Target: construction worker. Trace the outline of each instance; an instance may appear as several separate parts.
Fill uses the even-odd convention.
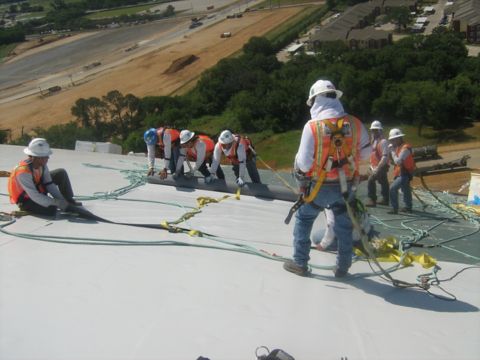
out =
[[[383,128],[381,122],[376,120],[371,123],[370,130],[372,135],[371,138],[370,171],[368,179],[368,196],[369,200],[365,205],[369,207],[374,207],[378,204],[388,206],[389,204],[389,184],[388,180],[389,160],[388,142],[383,135]],[[377,180],[381,187],[382,200],[377,203],[376,184]]]
[[[287,260],[284,264],[284,269],[297,275],[306,276],[310,273],[308,267],[312,226],[319,213],[326,208],[333,210],[334,220],[333,230],[338,242],[338,249],[336,265],[334,271],[336,277],[346,276],[351,265],[352,259],[352,221],[348,214],[346,202],[353,200],[358,180],[359,160],[368,158],[370,151],[370,143],[368,133],[360,120],[346,113],[339,99],[343,94],[329,80],[319,80],[312,85],[306,105],[311,106],[310,113],[312,118],[304,127],[298,151],[295,158],[294,167],[294,173],[301,192],[304,194],[304,204],[297,210],[293,236],[294,251],[293,260]]]
[[[394,165],[394,169],[393,174],[394,180],[391,185],[390,190],[390,200],[392,207],[392,211],[388,212],[391,214],[397,214],[399,210],[398,191],[401,187],[403,194],[403,198],[405,206],[401,211],[411,213],[412,211],[412,193],[410,183],[413,178],[413,174],[415,169],[415,162],[413,158],[412,148],[410,144],[404,142],[403,137],[405,136],[400,129],[395,128],[390,130],[388,139],[390,143],[388,146]]]
[[[210,171],[213,177],[214,177],[221,160],[222,152],[229,159],[233,166],[233,170],[236,177],[236,183],[239,187],[243,187],[245,184],[245,170],[247,170],[251,180],[254,183],[261,183],[260,177],[256,165],[256,154],[250,140],[246,137],[234,134],[229,130],[224,130],[220,135],[214,149],[212,165]]]
[[[147,146],[148,171],[147,176],[152,176],[155,172],[154,168],[156,151],[156,145],[158,145],[160,152],[159,156],[164,159],[164,166],[162,170],[160,170],[159,175],[161,179],[166,179],[168,172],[168,168],[173,175],[176,170],[176,166],[179,157],[180,143],[180,134],[178,130],[172,128],[162,127],[157,128],[159,129],[151,128],[145,131],[144,136],[144,140]]]
[[[214,141],[209,137],[205,135],[196,135],[195,132],[185,129],[180,132],[180,147],[181,147],[175,173],[175,178],[183,174],[183,163],[186,158],[190,171],[184,174],[185,176],[189,178],[194,176],[195,171],[200,171],[205,178],[205,183],[209,184],[213,181],[213,177],[207,167],[207,163],[211,166],[213,152],[215,145]],[[216,172],[216,175],[220,180],[225,178],[223,171],[219,165]],[[195,165],[192,169],[189,161],[195,161]]]
[[[10,197],[10,202],[18,205],[20,209],[41,215],[51,216],[55,216],[57,209],[66,210],[70,205],[75,206],[80,206],[81,202],[76,202],[73,198],[73,192],[67,172],[63,169],[57,169],[50,172],[47,166],[47,163],[52,152],[49,145],[45,139],[41,138],[34,138],[24,150],[24,154],[28,155],[28,159],[21,161],[10,174],[8,185],[8,189]]]

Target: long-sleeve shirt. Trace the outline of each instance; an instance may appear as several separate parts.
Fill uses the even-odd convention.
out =
[[[18,181],[21,186],[27,194],[31,200],[40,205],[44,207],[52,206],[56,206],[56,202],[55,199],[59,199],[64,200],[63,196],[60,192],[56,184],[53,183],[50,173],[47,166],[43,166],[43,172],[42,183],[47,184],[45,187],[49,194],[53,195],[53,198],[39,192],[37,188],[34,183],[32,175],[28,173],[23,173],[17,176]],[[38,169],[33,171],[39,171]]]
[[[203,140],[198,139],[190,150],[192,152],[196,155],[196,162],[194,168],[191,170],[194,172],[198,170],[204,162],[206,157],[206,152],[207,146]],[[188,150],[185,148],[181,148],[179,158],[176,165],[176,172],[179,172],[187,155]]]
[[[169,164],[172,153],[171,136],[169,132],[164,132],[163,136],[164,152],[164,168],[168,169],[169,168]],[[155,144],[151,144],[153,145],[147,145],[147,153],[148,165],[150,169],[153,169],[155,164]]]
[[[377,166],[378,169],[380,169],[388,164],[388,142],[385,138],[381,137],[381,138],[374,139],[372,145],[372,151],[377,148],[378,144],[380,144],[381,150],[381,158]]]
[[[315,156],[315,137],[310,126],[310,122],[318,120],[311,120],[305,124],[302,134],[300,145],[295,160],[295,168],[305,173],[309,171],[313,165]],[[357,152],[362,160],[368,159],[371,151],[369,134],[364,125],[359,122],[360,128],[356,131],[360,131],[360,141],[357,145]]]
[[[217,143],[214,148],[212,165],[210,170],[212,174],[215,174],[220,163],[221,159],[222,153],[228,157],[234,150],[236,145],[235,141],[229,149],[224,149],[219,142]],[[238,145],[236,152],[236,156],[239,162],[239,177],[243,179],[245,178],[247,153],[244,144],[240,142]]]

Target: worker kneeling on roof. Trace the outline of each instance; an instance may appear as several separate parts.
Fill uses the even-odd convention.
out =
[[[57,169],[50,172],[47,166],[47,163],[52,152],[49,145],[45,139],[41,138],[35,138],[29,143],[28,147],[24,149],[24,153],[28,155],[28,159],[21,161],[11,173],[8,183],[8,189],[11,203],[17,204],[20,209],[41,215],[54,216],[58,208],[66,211],[69,205],[78,206],[82,204],[73,199],[73,193],[67,172],[63,169]]]
[[[175,172],[175,178],[181,175],[184,175],[189,178],[194,176],[195,171],[200,171],[205,178],[207,184],[213,182],[213,177],[207,167],[207,162],[211,167],[214,147],[215,145],[214,141],[206,135],[198,134],[186,129],[181,131],[180,136],[180,153]],[[219,179],[224,179],[225,177],[223,172],[220,166],[217,166],[216,175]],[[191,170],[183,174],[183,164],[185,160],[187,160],[187,164],[190,169]],[[192,169],[189,161],[195,161],[195,165]]]
[[[156,147],[158,144],[159,157],[164,159],[164,165],[162,169],[159,173],[160,178],[163,179],[167,178],[169,168],[171,174],[174,174],[176,170],[176,165],[179,157],[180,145],[180,134],[178,130],[166,127],[160,127],[156,129],[152,127],[144,132],[144,140],[147,146],[147,156],[149,169],[147,175],[151,176],[155,174],[154,166],[155,168]]]
[[[352,262],[352,221],[348,214],[346,202],[354,199],[355,189],[359,179],[359,160],[368,158],[370,151],[370,143],[367,130],[357,117],[346,114],[339,99],[342,95],[341,91],[335,89],[334,85],[329,80],[319,80],[311,87],[307,103],[311,108],[311,119],[304,127],[298,151],[294,162],[295,176],[301,191],[304,195],[304,204],[297,210],[293,236],[294,251],[293,260],[287,260],[284,264],[284,269],[298,275],[305,276],[309,274],[308,265],[311,241],[310,237],[313,224],[318,214],[326,208],[332,210],[334,218],[333,230],[338,242],[338,250],[336,264],[334,272],[335,277],[342,277],[347,274]]]
[[[213,177],[214,177],[221,160],[222,152],[230,161],[233,166],[233,170],[236,177],[236,183],[239,187],[243,187],[245,184],[245,171],[247,170],[251,180],[254,183],[261,183],[260,177],[256,165],[256,154],[252,144],[249,138],[240,135],[234,134],[229,130],[224,130],[220,135],[214,149],[212,166],[210,171]]]

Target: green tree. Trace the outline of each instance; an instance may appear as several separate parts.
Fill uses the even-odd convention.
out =
[[[92,127],[100,128],[102,122],[108,121],[108,111],[107,104],[103,101],[95,97],[91,97],[87,99],[81,98],[77,100],[71,110],[72,115],[76,117],[77,121],[85,128]]]
[[[110,120],[115,128],[116,129],[115,133],[120,136],[121,140],[124,141],[128,136],[129,132],[135,128],[135,124],[136,116],[138,112],[140,103],[139,99],[131,94],[124,96],[119,90],[112,90],[102,97],[103,102],[106,104],[109,112]]]
[[[269,40],[263,37],[252,37],[243,47],[244,53],[248,55],[253,55],[260,54],[266,56],[275,55],[275,51]]]
[[[411,17],[410,10],[406,7],[395,7],[391,9],[390,10],[387,16],[387,19],[396,23],[399,29],[404,28],[402,29],[406,29],[407,25],[411,22],[412,15]]]

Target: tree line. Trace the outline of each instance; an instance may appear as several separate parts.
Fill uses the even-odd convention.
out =
[[[0,45],[24,41],[26,35],[36,33],[40,31],[57,30],[75,30],[90,29],[109,24],[113,22],[131,22],[139,20],[151,21],[172,16],[175,14],[174,7],[170,4],[162,13],[148,14],[138,14],[124,15],[103,19],[93,20],[86,17],[88,11],[102,9],[115,8],[128,5],[133,5],[146,2],[142,0],[86,0],[68,3],[63,0],[53,0],[50,4],[50,9],[44,17],[32,19],[23,23],[19,23],[14,27],[10,29],[0,29]]]
[[[102,98],[79,99],[71,109],[77,121],[66,125],[58,125],[48,130],[36,129],[37,134],[47,137],[53,146],[73,148],[75,139],[111,141],[121,144],[126,151],[144,151],[142,135],[145,129],[166,124],[180,128],[202,128],[209,124],[217,124],[215,129],[230,128],[238,132],[251,133],[267,131],[278,133],[293,129],[300,129],[309,118],[309,108],[304,104],[310,87],[319,77],[329,79],[345,93],[341,100],[346,110],[367,122],[378,119],[387,124],[414,124],[421,131],[424,126],[431,126],[435,129],[458,129],[480,118],[480,57],[468,57],[464,43],[454,32],[444,31],[427,36],[419,35],[408,37],[382,49],[349,50],[343,43],[326,43],[316,56],[300,55],[285,63],[280,63],[275,56],[277,49],[265,38],[253,38],[245,45],[241,56],[221,60],[216,66],[203,73],[195,88],[185,95],[137,98],[130,94],[124,96],[117,91],[111,92]],[[63,144],[57,143],[59,137]]]

